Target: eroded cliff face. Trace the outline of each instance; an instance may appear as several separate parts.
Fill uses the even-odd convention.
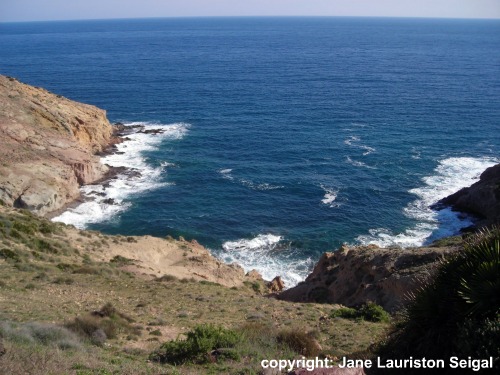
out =
[[[367,246],[351,247],[343,246],[335,252],[324,253],[312,272],[303,283],[285,291],[278,295],[279,299],[296,302],[317,302],[336,303],[352,307],[358,306],[369,301],[375,302],[391,312],[395,311],[405,304],[408,293],[416,290],[423,282],[431,277],[442,259],[454,252],[458,248],[446,247],[405,249],[389,248],[380,248],[374,245]]]
[[[105,111],[90,105],[75,102],[42,89],[24,84],[12,78],[0,75],[0,199],[8,205],[20,208],[25,208],[43,215],[59,209],[79,196],[79,185],[91,183],[104,177],[108,169],[95,154],[101,151],[109,144],[112,133],[112,127],[106,117]]]

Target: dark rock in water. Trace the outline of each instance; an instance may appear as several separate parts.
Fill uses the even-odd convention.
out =
[[[89,195],[93,195],[100,196],[102,197],[106,195],[104,192],[100,192],[93,190],[95,191],[91,191],[89,194]]]
[[[463,189],[439,201],[435,207],[451,206],[454,210],[471,214],[479,218],[477,225],[479,227],[500,223],[500,163],[485,170],[480,176],[480,180],[469,187]]]
[[[115,200],[113,198],[109,198],[104,200],[103,201],[104,204],[113,205],[115,204]]]
[[[166,130],[162,129],[145,129],[147,130],[143,130],[139,131],[139,133],[150,134],[155,134],[153,135],[160,134],[164,133],[164,131]]]
[[[129,177],[140,177],[142,175],[138,170],[134,169],[130,169],[125,172],[125,174]]]

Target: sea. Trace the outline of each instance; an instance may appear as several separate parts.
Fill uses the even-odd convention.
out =
[[[482,170],[500,161],[500,20],[300,17],[171,18],[18,23],[0,23],[0,74],[16,77],[23,82],[105,109],[110,121],[164,130],[160,135],[137,133],[118,146],[120,152],[103,158],[111,166],[126,166],[141,173],[120,176],[107,184],[81,187],[86,202],[61,214],[53,220],[111,234],[169,236],[196,240],[225,262],[237,262],[247,270],[256,269],[268,279],[281,274],[289,288],[304,279],[323,252],[336,250],[342,243],[408,247],[424,245],[471,225],[472,219],[449,209],[431,209],[438,200],[478,180]]]

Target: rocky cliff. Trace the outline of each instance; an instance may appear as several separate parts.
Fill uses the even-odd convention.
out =
[[[479,217],[478,226],[488,226],[496,223],[500,223],[500,163],[485,170],[480,176],[480,180],[469,187],[463,189],[441,200],[439,204],[451,206],[454,210],[472,214]]]
[[[304,281],[296,286],[281,293],[277,298],[295,302],[321,302],[342,304],[350,307],[360,305],[369,301],[375,302],[391,312],[403,306],[408,292],[413,291],[432,275],[440,260],[458,249],[454,247],[436,247],[408,249],[391,248],[387,249],[372,245],[368,246],[351,247],[343,246],[337,251],[323,254],[313,271]]]
[[[13,78],[0,76],[0,200],[11,206],[28,209],[42,215],[61,208],[79,196],[79,185],[91,183],[102,178],[108,170],[95,154],[103,150],[108,144],[112,135],[112,127],[107,119],[104,111],[93,106],[75,102],[49,92],[41,88],[33,87],[22,83]]]

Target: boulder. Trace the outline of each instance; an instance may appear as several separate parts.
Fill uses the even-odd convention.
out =
[[[266,284],[270,292],[273,293],[280,292],[285,289],[285,284],[283,280],[282,280],[280,276],[276,276],[273,280]]]

